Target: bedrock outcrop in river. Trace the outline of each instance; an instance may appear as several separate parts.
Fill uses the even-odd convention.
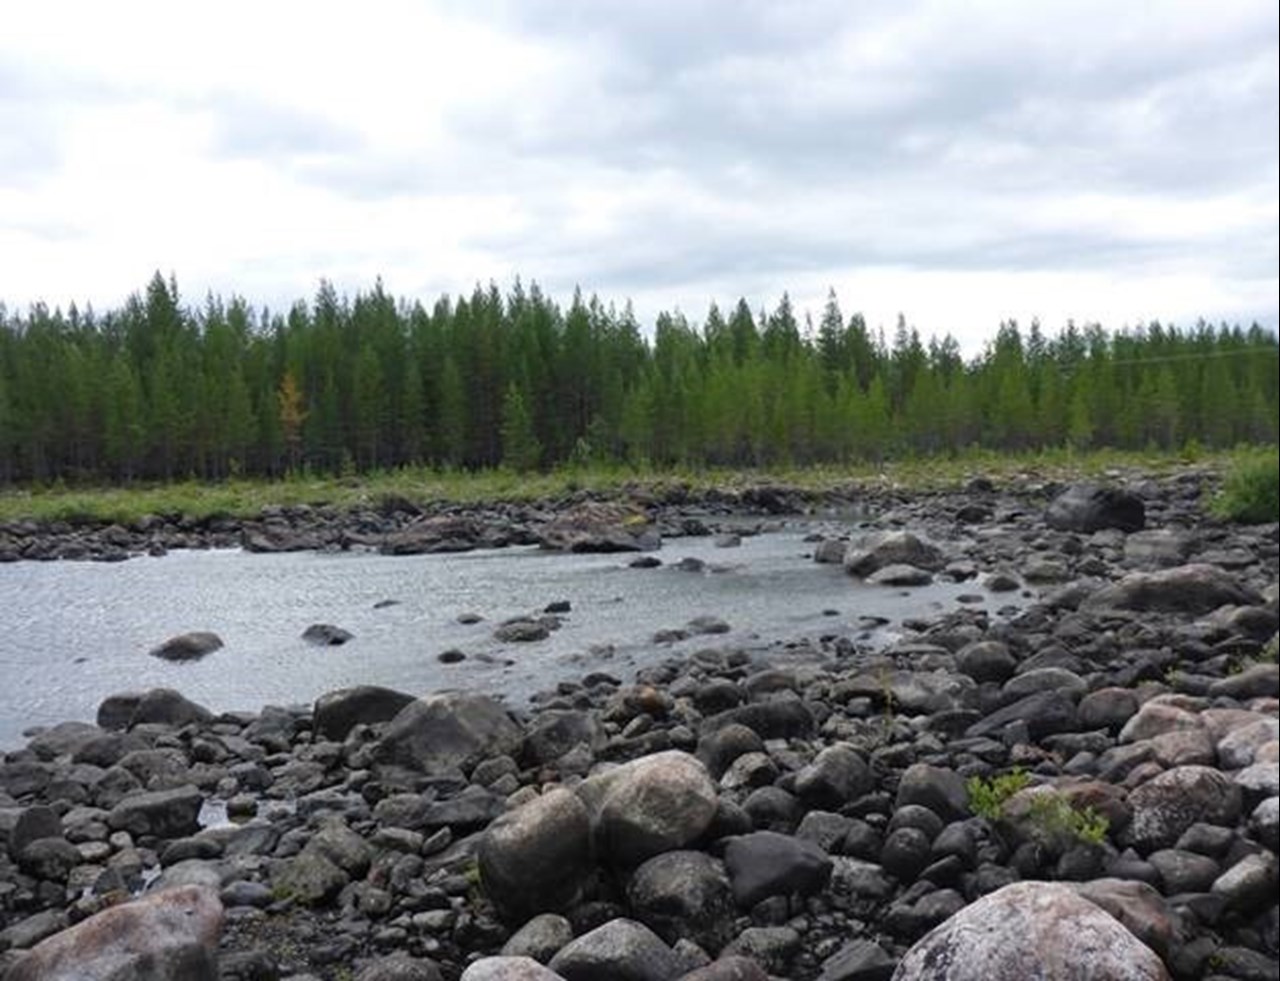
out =
[[[542,529],[539,537],[543,549],[571,552],[596,552],[600,553],[650,551],[661,547],[661,537],[644,512],[626,504],[592,501],[573,506],[555,515]]]

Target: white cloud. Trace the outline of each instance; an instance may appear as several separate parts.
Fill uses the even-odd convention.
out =
[[[67,0],[9,11],[0,50],[0,298],[12,308],[37,300],[114,305],[158,269],[174,272],[188,297],[212,289],[279,306],[311,293],[321,276],[353,291],[383,275],[389,289],[424,299],[519,275],[562,297],[577,283],[619,303],[630,296],[643,319],[672,306],[700,318],[710,300],[772,306],[784,290],[816,313],[833,285],[845,310],[890,327],[900,310],[926,333],[951,331],[973,346],[1007,316],[1058,326],[1068,318],[1117,326],[1147,320],[1277,320],[1277,10],[1265,0],[1194,2],[897,3],[562,0],[474,3],[229,3],[201,9],[140,2],[97,4]]]

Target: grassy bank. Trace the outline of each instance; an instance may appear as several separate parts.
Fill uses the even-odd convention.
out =
[[[345,506],[374,505],[392,496],[416,502],[448,501],[464,503],[549,499],[584,488],[608,492],[632,488],[684,484],[693,489],[738,488],[770,482],[818,491],[858,485],[882,489],[928,490],[955,487],[980,474],[997,482],[1018,475],[1033,475],[1045,479],[1064,479],[1101,474],[1111,470],[1132,470],[1160,474],[1194,463],[1225,472],[1241,454],[1215,453],[1160,454],[1104,451],[1082,454],[1058,450],[1021,455],[974,452],[953,457],[889,462],[879,465],[823,466],[758,470],[644,470],[627,467],[567,468],[548,473],[518,474],[506,471],[467,473],[411,468],[347,478],[299,474],[277,481],[235,480],[210,485],[189,481],[168,484],[89,488],[59,486],[0,490],[0,522],[22,518],[129,522],[147,514],[180,514],[193,517],[257,515],[264,506],[301,504]]]

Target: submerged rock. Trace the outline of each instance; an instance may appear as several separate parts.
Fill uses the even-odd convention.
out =
[[[216,633],[205,631],[194,631],[171,637],[150,651],[151,656],[171,661],[183,661],[199,659],[224,646],[222,639]]]

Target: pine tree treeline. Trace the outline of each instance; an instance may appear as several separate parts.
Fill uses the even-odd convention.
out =
[[[981,356],[965,361],[953,339],[922,341],[901,319],[891,340],[870,332],[859,314],[846,318],[831,293],[818,323],[800,323],[785,294],[772,312],[754,313],[742,299],[726,314],[713,305],[701,326],[664,312],[647,340],[628,305],[621,311],[576,293],[567,310],[519,281],[505,296],[494,286],[426,307],[393,299],[380,284],[350,300],[323,283],[315,299],[280,315],[256,312],[240,299],[208,298],[199,310],[182,306],[175,283],[156,274],[144,292],[107,314],[34,308],[24,317],[0,313],[0,483],[274,476],[303,467],[322,472],[364,471],[415,464],[466,468],[551,466],[569,461],[746,466],[870,460],[950,452],[974,446],[1013,451],[1050,447],[1176,448],[1191,440],[1212,447],[1277,440],[1277,338],[1260,327],[1145,328],[1115,333],[1069,325],[1054,337],[1004,323]]]

